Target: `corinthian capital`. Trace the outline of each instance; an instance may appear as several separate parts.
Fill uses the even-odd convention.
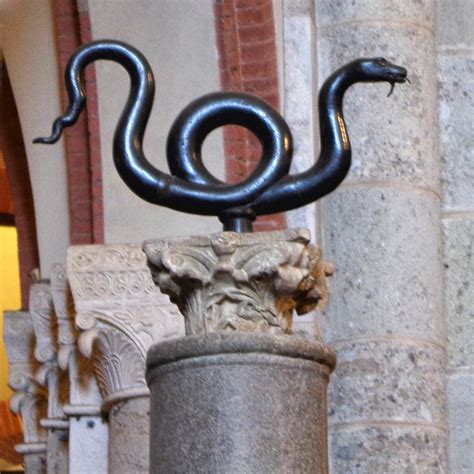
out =
[[[145,359],[148,348],[153,344],[165,339],[184,335],[184,321],[176,307],[154,285],[146,265],[146,259],[140,245],[90,245],[70,247],[68,251],[67,274],[73,296],[76,313],[76,324],[80,331],[79,346],[81,353],[94,361],[95,371],[104,401],[103,409],[107,411],[119,400],[147,395],[148,391],[145,381]]]
[[[47,395],[45,389],[36,382],[35,376],[40,366],[33,354],[35,343],[35,336],[30,313],[25,311],[4,312],[3,336],[9,363],[9,385],[15,393],[10,400],[10,406],[13,412],[18,414],[22,417],[24,436],[24,443],[16,447],[19,453],[23,454],[46,453],[46,431],[40,426],[40,419],[47,417]]]
[[[196,236],[187,238],[150,241],[143,243],[154,281],[177,305],[185,317],[187,334],[199,334],[218,331],[232,331],[282,333],[290,333],[293,309],[301,315],[326,303],[328,292],[327,277],[332,271],[332,266],[322,261],[321,250],[308,242],[310,237],[308,230],[287,230],[275,232],[246,233],[223,232],[208,236]]]

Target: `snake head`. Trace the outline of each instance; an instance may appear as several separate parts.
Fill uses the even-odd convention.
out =
[[[392,84],[397,83],[403,83],[407,81],[407,70],[404,68],[391,63],[384,58],[380,58],[362,59],[358,61],[358,71],[362,81],[373,82],[385,81]]]
[[[358,65],[357,69],[359,73],[361,81],[368,82],[388,82],[392,85],[388,96],[392,94],[396,83],[410,82],[407,76],[407,70],[388,61],[382,57],[379,58],[365,59],[358,60]]]

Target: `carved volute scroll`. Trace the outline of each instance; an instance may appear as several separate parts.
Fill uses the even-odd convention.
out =
[[[34,356],[35,336],[30,313],[25,311],[4,312],[3,336],[9,364],[9,385],[15,393],[10,400],[10,406],[13,412],[18,414],[22,417],[24,436],[24,443],[15,447],[20,454],[46,454],[46,432],[40,424],[40,419],[47,417],[47,392],[36,382],[35,377],[40,365]]]
[[[148,391],[145,380],[145,359],[148,348],[153,344],[165,339],[184,335],[184,321],[176,306],[170,303],[169,298],[161,293],[154,285],[147,267],[145,255],[139,245],[89,245],[70,247],[68,251],[67,274],[73,296],[76,313],[76,324],[80,331],[78,346],[81,353],[94,361],[95,372],[104,401],[102,407],[103,411],[109,411],[113,404],[120,400],[147,395]]]
[[[41,421],[42,426],[52,429],[67,429],[68,425],[63,408],[68,399],[69,386],[66,375],[60,372],[58,364],[58,326],[52,300],[50,283],[45,281],[32,284],[30,291],[30,313],[36,338],[35,357],[41,365],[36,374],[36,380],[48,390],[48,414],[47,419]]]
[[[186,334],[199,334],[220,331],[231,331],[281,333],[290,333],[293,309],[300,315],[326,303],[328,292],[327,276],[332,273],[332,265],[323,262],[320,249],[309,243],[310,233],[305,230],[286,230],[275,232],[247,233],[223,232],[208,236],[197,236],[186,238],[149,241],[143,244],[154,281],[180,309],[186,319]]]
[[[102,401],[94,372],[93,362],[85,357],[78,351],[77,344],[79,333],[75,326],[75,313],[74,304],[66,273],[65,265],[59,264],[53,264],[51,271],[51,291],[58,328],[58,340],[59,344],[58,361],[59,367],[69,375],[69,400],[63,409],[68,416],[88,415],[99,415]]]

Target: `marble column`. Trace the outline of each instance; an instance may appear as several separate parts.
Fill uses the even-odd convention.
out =
[[[334,352],[324,344],[291,335],[293,310],[303,314],[325,303],[327,296],[327,278],[332,266],[323,262],[320,250],[309,243],[309,231],[293,229],[284,231],[241,234],[226,231],[216,234],[145,242],[144,247],[154,280],[181,310],[186,322],[186,336],[154,345],[149,352],[147,360],[147,378],[151,391],[151,472],[262,472],[281,473],[298,472],[327,473],[326,389],[335,361]]]
[[[47,417],[40,420],[40,425],[48,430],[47,441],[47,474],[67,473],[68,467],[68,421],[63,410],[63,406],[68,397],[68,389],[67,376],[60,372],[57,359],[58,351],[58,335],[56,318],[51,297],[51,291],[49,282],[39,282],[30,285],[30,312],[36,339],[35,350],[34,354],[40,366],[36,374],[36,379],[48,392],[48,402]]]
[[[336,192],[321,201],[321,244],[335,268],[325,326],[325,339],[337,352],[338,364],[329,390],[330,466],[333,473],[360,472],[443,472],[447,471],[445,379],[445,332],[440,223],[440,163],[438,147],[436,67],[434,28],[435,9],[433,0],[385,0],[373,1],[315,0],[318,37],[318,70],[321,81],[339,66],[359,57],[384,57],[397,64],[406,66],[411,83],[397,86],[389,98],[389,84],[357,84],[348,91],[345,100],[345,113],[353,149],[353,162],[349,176]]]
[[[57,323],[58,341],[59,345],[58,360],[59,367],[68,374],[69,382],[69,398],[63,408],[69,423],[69,474],[80,474],[84,472],[91,472],[95,474],[104,474],[108,472],[108,426],[101,414],[102,398],[100,394],[93,368],[93,362],[80,354],[77,347],[78,332],[75,327],[74,316],[74,307],[64,265],[60,264],[54,264],[51,270],[51,291]]]
[[[24,434],[24,442],[16,446],[16,451],[24,456],[25,473],[30,474],[46,474],[46,466],[47,444],[46,446],[47,431],[40,425],[40,420],[47,417],[47,392],[35,381],[35,375],[40,366],[34,356],[35,336],[30,313],[26,311],[4,312],[4,325],[3,336],[9,364],[9,385],[15,393],[10,400],[10,405],[13,412],[21,416]]]
[[[448,445],[449,471],[454,473],[474,472],[474,233],[474,128],[473,124],[474,98],[474,4],[468,0],[445,0],[437,3],[437,20],[439,124],[442,162],[443,201],[442,216],[444,239],[444,262],[446,289],[447,330],[448,338],[447,351],[448,355],[447,371]]]
[[[145,257],[139,245],[93,245],[71,247],[68,252],[67,265],[67,274],[74,300],[76,315],[76,324],[80,332],[78,343],[81,353],[92,360],[103,400],[101,409],[108,415],[109,429],[109,473],[149,473],[149,391],[145,381],[145,359],[148,348],[159,341],[178,336],[184,332],[184,321],[178,310],[154,285],[146,265]]]

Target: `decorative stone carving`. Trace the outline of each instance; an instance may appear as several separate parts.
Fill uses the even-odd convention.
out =
[[[36,337],[35,357],[42,364],[36,374],[36,381],[47,389],[48,399],[47,417],[40,420],[40,424],[48,430],[47,441],[47,474],[58,474],[67,473],[68,463],[68,447],[67,443],[69,423],[62,407],[68,402],[69,391],[68,375],[61,371],[58,365],[58,325],[54,310],[49,281],[40,281],[31,285],[30,290],[30,312]]]
[[[273,232],[247,233],[222,232],[208,236],[195,236],[187,238],[150,241],[143,243],[154,281],[180,309],[186,320],[186,334],[190,335],[221,331],[231,331],[281,333],[290,333],[293,309],[300,315],[326,304],[328,293],[327,276],[332,273],[332,265],[323,262],[320,249],[309,243],[310,237],[309,230],[291,230]]]
[[[40,420],[47,417],[47,394],[44,388],[37,383],[35,376],[39,366],[33,355],[35,336],[30,313],[25,311],[4,312],[3,336],[9,363],[9,385],[15,393],[10,400],[10,406],[13,412],[19,414],[22,418],[25,442],[16,446],[17,452],[24,455],[26,472],[33,473],[39,473],[46,472],[46,432],[40,424]]]
[[[48,390],[48,418],[42,422],[43,426],[53,429],[67,429],[68,424],[62,406],[67,402],[69,389],[67,379],[60,374],[58,363],[58,326],[54,310],[49,282],[39,282],[30,286],[30,312],[36,337],[35,358],[42,364],[36,375],[36,380]]]
[[[119,473],[138,472],[149,472],[149,390],[145,381],[145,357],[150,346],[165,339],[176,337],[184,334],[184,319],[175,306],[154,285],[147,267],[145,255],[139,245],[91,245],[70,247],[68,251],[67,272],[74,300],[76,312],[76,324],[80,331],[78,343],[80,353],[93,360],[96,375],[103,398],[102,409],[108,416],[109,438],[109,472]]]
[[[84,357],[77,348],[77,341],[79,334],[74,324],[74,305],[64,265],[54,264],[51,271],[51,291],[58,327],[58,340],[59,344],[58,361],[59,367],[69,375],[69,401],[64,407],[64,412],[69,418],[69,474],[79,474],[86,471],[101,474],[108,473],[108,426],[101,416],[101,408],[102,400],[94,372],[94,366],[93,361]]]
[[[58,355],[58,363],[61,369],[69,373],[70,394],[69,403],[65,406],[65,410],[68,415],[99,415],[102,401],[94,373],[93,362],[80,354],[77,348],[77,341],[79,334],[75,326],[74,319],[75,315],[74,304],[67,277],[65,267],[60,264],[54,264],[51,271],[51,291],[57,322],[59,348]]]
[[[70,247],[68,251],[67,273],[73,296],[76,310],[76,324],[81,333],[79,337],[79,349],[86,357],[94,359],[96,376],[104,399],[102,409],[108,411],[117,401],[143,396],[147,396],[149,392],[145,380],[145,359],[148,348],[153,344],[162,340],[184,334],[184,321],[178,310],[155,286],[147,269],[145,255],[139,245],[88,245]]]

